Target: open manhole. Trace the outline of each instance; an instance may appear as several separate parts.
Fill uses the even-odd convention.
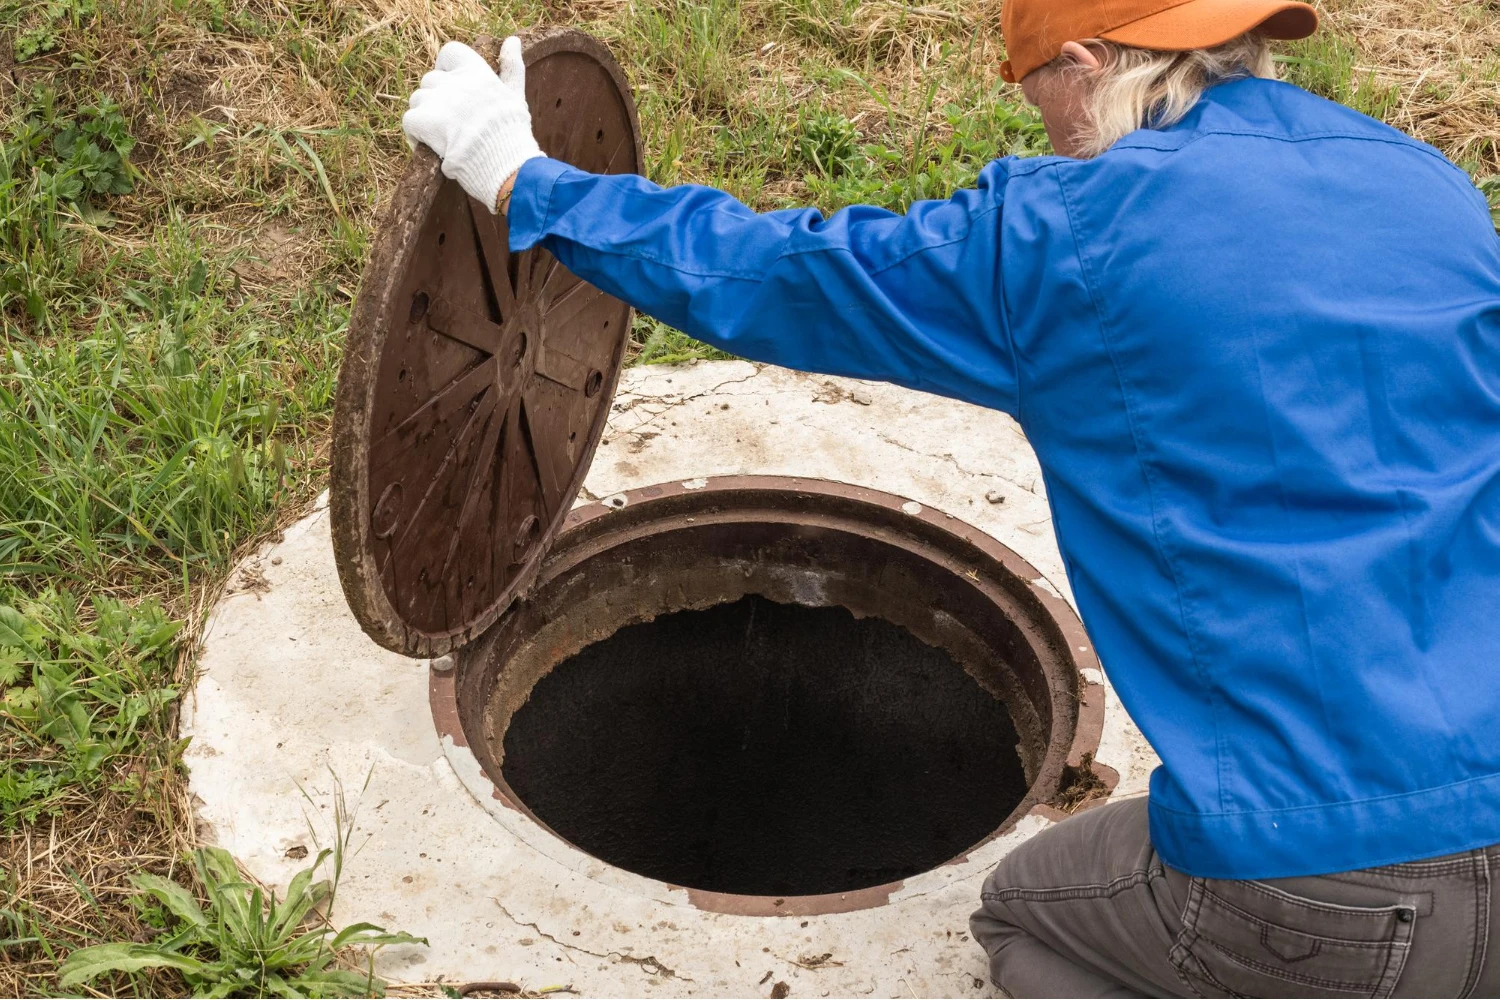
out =
[[[623,506],[592,504],[574,511],[543,563],[534,588],[477,641],[457,653],[452,678],[433,687],[438,727],[471,749],[504,800],[576,847],[629,871],[697,891],[699,904],[735,910],[735,897],[845,896],[849,907],[863,905],[861,893],[940,866],[997,835],[1032,808],[1067,795],[1097,743],[1102,715],[1101,691],[1080,679],[1079,665],[1093,663],[1082,628],[1063,602],[1036,585],[1037,574],[1018,556],[975,528],[880,492],[818,481],[752,477],[716,479],[696,489],[660,485],[625,495]]]
[[[515,795],[555,832],[604,861],[665,882],[731,894],[804,895],[845,892],[907,878],[956,856],[1000,826],[1028,790],[1015,727],[1003,704],[942,650],[879,618],[856,618],[848,609],[778,603],[752,595],[702,610],[679,611],[623,628],[559,664],[533,687],[526,702],[512,714],[500,745],[489,750]]]
[[[888,494],[825,482],[747,477],[654,486],[571,510],[607,417],[632,315],[628,307],[578,279],[543,248],[509,254],[505,221],[468,200],[421,149],[398,188],[353,309],[335,416],[331,512],[336,562],[351,610],[376,642],[410,656],[442,656],[433,668],[432,709],[440,732],[471,751],[501,802],[585,853],[632,873],[688,889],[697,906],[740,913],[784,912],[787,899],[802,899],[801,913],[849,909],[885,901],[900,882],[966,854],[1034,809],[1086,791],[1103,716],[1102,692],[1079,672],[1097,666],[1078,620],[1024,560],[977,529]],[[642,162],[634,107],[620,71],[601,44],[577,32],[552,29],[524,36],[528,95],[542,149],[593,171],[636,171]]]

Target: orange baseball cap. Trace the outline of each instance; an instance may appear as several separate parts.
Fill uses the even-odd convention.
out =
[[[1295,39],[1310,36],[1318,26],[1318,15],[1311,5],[1295,0],[1004,0],[1002,31],[1010,58],[1000,67],[1004,80],[1014,83],[1058,56],[1065,42],[1099,38],[1138,48],[1177,51],[1217,46],[1255,28],[1274,39]]]

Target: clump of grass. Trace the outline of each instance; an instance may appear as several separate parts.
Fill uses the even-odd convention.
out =
[[[1359,67],[1359,54],[1351,44],[1335,32],[1321,32],[1309,38],[1290,44],[1288,52],[1275,57],[1282,68],[1283,79],[1330,100],[1344,104],[1374,118],[1387,118],[1400,102],[1400,91],[1396,86],[1377,77],[1373,69]]]
[[[1039,115],[998,83],[966,100],[945,103],[936,122],[927,113],[918,117],[923,123],[910,146],[873,142],[853,147],[853,123],[825,113],[809,118],[804,127],[802,151],[812,169],[805,179],[809,194],[824,208],[835,209],[854,204],[871,204],[903,212],[918,200],[950,197],[955,190],[972,185],[985,165],[1001,155],[1037,155],[1050,149]],[[902,111],[882,93],[875,93],[886,113],[887,128],[894,132]],[[925,92],[924,103],[931,106],[939,88],[934,81]]]
[[[60,812],[62,804],[109,779],[119,758],[137,753],[142,744],[166,745],[170,739],[164,709],[175,700],[175,639],[182,623],[170,619],[157,601],[146,599],[131,605],[99,594],[85,603],[66,591],[49,588],[31,597],[11,586],[0,586],[0,743],[7,764],[0,776],[0,827],[9,829]]]
[[[128,877],[144,872],[172,875],[191,834],[183,783],[175,768],[141,753],[110,768],[107,780],[69,797],[57,814],[0,835],[0,992],[7,996],[56,995],[58,969],[72,947],[112,940],[144,940],[152,933],[130,901],[135,893]],[[182,979],[168,970],[141,974],[115,992],[148,996],[182,995]]]
[[[849,173],[860,163],[859,133],[856,125],[846,116],[836,111],[819,108],[806,111],[800,116],[798,146],[799,153],[815,172],[831,179]]]
[[[972,35],[986,15],[982,6],[951,0],[936,0],[918,5],[884,0],[778,0],[772,8],[775,17],[797,36],[821,44],[843,63],[869,69],[876,60],[890,62],[917,56],[934,40]]]
[[[87,338],[49,345],[16,343],[0,367],[0,407],[13,416],[0,427],[0,461],[10,473],[0,483],[0,572],[58,574],[77,580],[168,573],[184,579],[195,570],[224,564],[243,539],[273,521],[289,475],[288,448],[299,432],[283,428],[278,381],[264,342],[236,311],[219,303],[192,306],[190,323],[174,303],[161,313],[101,306]],[[211,344],[209,329],[194,329],[195,323],[239,325],[234,343]],[[201,281],[201,271],[189,269],[180,291],[188,296]]]
[[[24,62],[55,51],[59,47],[61,34],[69,28],[76,30],[94,14],[96,9],[95,0],[47,0],[32,6],[29,18],[24,19],[21,28],[14,37],[13,56],[16,62]]]
[[[386,983],[374,974],[375,954],[389,945],[427,945],[426,939],[360,922],[337,930],[329,918],[357,826],[357,804],[350,808],[341,782],[334,776],[334,842],[291,879],[284,899],[241,876],[233,857],[218,847],[201,847],[188,854],[199,896],[178,881],[149,871],[129,875],[130,903],[150,941],[119,940],[74,950],[62,965],[58,985],[69,990],[105,977],[115,993],[124,985],[139,986],[142,973],[175,975],[194,997],[332,997],[385,996]],[[337,966],[341,953],[357,948],[363,957],[363,971]],[[325,864],[331,867],[327,878],[316,878]]]
[[[643,55],[683,101],[688,111],[699,116],[721,113],[735,103],[735,94],[744,71],[731,54],[744,47],[747,26],[740,0],[668,0],[662,4],[641,5],[633,19],[633,29],[644,50]]]
[[[1500,229],[1500,175],[1493,175],[1478,179],[1477,185],[1480,191],[1486,198],[1498,232]]]
[[[144,923],[159,932],[150,943],[112,942],[73,951],[61,967],[59,984],[69,990],[109,974],[129,975],[150,969],[177,970],[193,996],[308,997],[384,996],[386,984],[373,973],[373,954],[385,946],[428,943],[405,932],[388,932],[370,923],[358,923],[336,930],[319,909],[330,904],[341,872],[337,861],[332,878],[313,881],[320,868],[336,853],[330,848],[320,852],[313,864],[293,875],[284,900],[241,878],[233,857],[221,849],[207,846],[192,852],[193,869],[208,901],[205,908],[182,884],[149,872],[130,876],[137,893],[131,901],[142,913]],[[366,948],[369,963],[364,973],[333,967],[341,948]]]
[[[644,328],[648,331],[634,348],[635,353],[631,360],[635,364],[673,364],[696,360],[715,360],[730,359],[731,355],[691,338],[686,334],[650,317],[640,317],[637,322],[637,330]]]

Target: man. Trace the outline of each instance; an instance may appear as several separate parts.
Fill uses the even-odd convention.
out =
[[[1040,459],[1073,593],[1120,698],[1163,759],[1148,798],[1103,806],[1044,832],[1006,858],[987,882],[972,927],[999,987],[1014,995],[1494,995],[1500,991],[1500,928],[1491,878],[1500,861],[1500,649],[1500,246],[1479,193],[1440,153],[1380,123],[1274,80],[1265,38],[1302,38],[1317,27],[1311,7],[1281,0],[1008,0],[1003,22],[1010,58],[1003,71],[1038,105],[1058,156],[990,163],[974,188],[897,216],[874,208],[756,214],[723,193],[699,187],[659,188],[636,176],[592,176],[542,156],[530,132],[518,42],[506,42],[499,78],[471,50],[449,44],[414,96],[404,125],[472,195],[507,213],[513,250],[541,243],[577,274],[657,317],[730,352],[799,369],[884,380],[999,408],[1019,419]]]

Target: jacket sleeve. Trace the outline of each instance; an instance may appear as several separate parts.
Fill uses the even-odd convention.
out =
[[[812,208],[758,214],[723,192],[699,186],[662,188],[636,175],[591,175],[554,160],[534,159],[521,168],[508,210],[511,250],[541,244],[577,275],[670,325],[737,356],[806,371],[888,381],[1016,413],[1017,377],[1002,297],[1000,211],[1012,160],[999,160],[985,168],[975,189],[961,191],[950,200],[918,202],[905,216],[859,205],[826,218]]]

